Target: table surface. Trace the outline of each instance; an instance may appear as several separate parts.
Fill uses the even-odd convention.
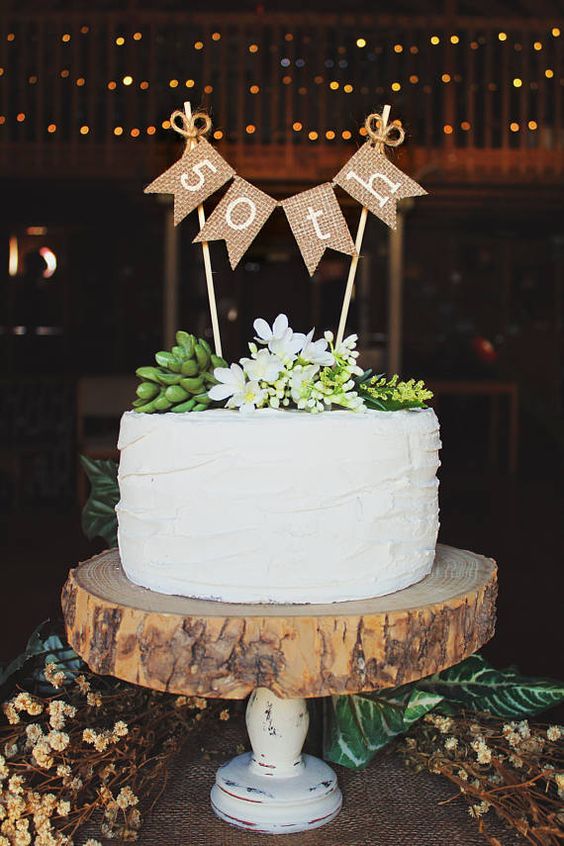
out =
[[[254,687],[265,686],[285,698],[340,694],[397,686],[438,671],[463,659],[492,637],[495,622],[496,566],[492,560],[470,552],[439,545],[431,574],[417,584],[385,597],[327,605],[239,605],[162,595],[130,583],[123,572],[117,550],[111,550],[86,561],[70,573],[62,597],[68,640],[96,673],[113,675],[158,690],[217,698],[245,698]]]

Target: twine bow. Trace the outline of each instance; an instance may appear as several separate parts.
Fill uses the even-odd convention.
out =
[[[193,113],[190,118],[182,110],[176,110],[171,114],[170,121],[172,128],[186,140],[187,144],[210,132],[212,124],[211,119],[207,113],[198,111]]]
[[[384,125],[383,117],[377,113],[373,113],[368,115],[365,121],[365,128],[372,144],[381,154],[384,150],[385,146],[395,147],[400,145],[403,141],[405,137],[405,133],[403,129],[400,125],[393,123]]]

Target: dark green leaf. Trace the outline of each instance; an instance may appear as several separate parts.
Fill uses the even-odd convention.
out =
[[[34,630],[29,639],[24,652],[11,661],[4,669],[0,668],[0,688],[12,677],[21,670],[26,662],[43,651],[43,641],[41,637],[41,631],[48,621],[44,621]]]
[[[537,714],[564,701],[564,684],[550,679],[523,676],[514,668],[497,670],[490,666],[479,654],[475,654],[457,665],[418,682],[416,688],[440,695],[444,700],[436,710],[446,713],[452,713],[461,708],[488,711],[496,716],[511,718]]]
[[[119,500],[119,490],[117,478],[118,464],[112,460],[94,460],[80,455],[81,462],[88,476],[91,486],[90,494],[82,513],[82,528],[89,540],[100,535],[110,547],[117,546],[117,520],[115,508]]]
[[[324,757],[329,761],[351,768],[363,767],[369,762],[376,752],[385,746],[395,737],[405,732],[418,720],[435,707],[442,697],[431,692],[417,690],[412,684],[394,690],[382,691],[377,694],[365,694],[346,696],[335,696],[326,702],[324,741]]]

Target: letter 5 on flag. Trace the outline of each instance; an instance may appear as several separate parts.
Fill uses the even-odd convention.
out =
[[[396,229],[396,204],[399,199],[423,195],[427,193],[424,189],[388,160],[385,154],[377,151],[369,140],[350,159],[334,178],[334,182],[393,229]]]
[[[195,147],[186,151],[179,160],[144,189],[144,193],[165,193],[174,194],[174,226],[179,223],[208,197],[222,186],[235,174],[234,170],[205,139],[201,138]]]
[[[331,248],[352,256],[355,250],[352,238],[330,183],[325,183],[321,185],[283,200],[282,205],[310,275],[313,275],[326,249]]]
[[[237,175],[232,184],[194,240],[194,242],[201,242],[222,239],[226,241],[231,268],[234,269],[277,205],[277,201]]]

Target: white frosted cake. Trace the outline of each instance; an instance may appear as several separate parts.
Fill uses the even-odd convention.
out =
[[[433,564],[438,528],[439,423],[433,410],[373,411],[332,411],[317,415],[265,408],[248,415],[222,408],[195,414],[124,414],[121,421],[119,482],[121,498],[117,507],[119,547],[124,570],[132,582],[162,593],[243,603],[322,603],[367,598],[395,592],[425,578]]]

